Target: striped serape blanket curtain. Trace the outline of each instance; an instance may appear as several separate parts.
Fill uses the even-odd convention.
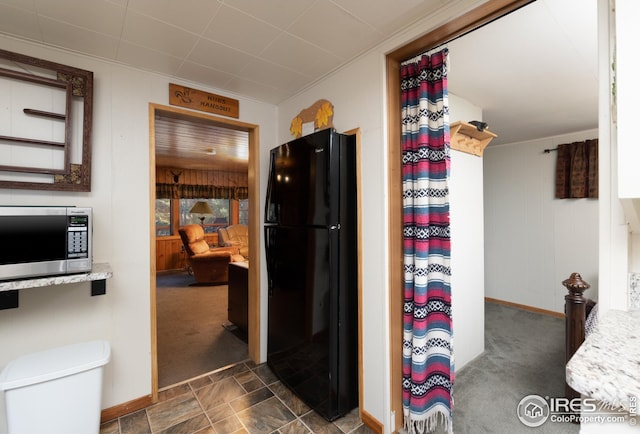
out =
[[[452,339],[449,202],[448,182],[450,165],[447,84],[447,69],[448,49],[429,55],[423,55],[401,64],[402,104],[403,189],[404,271],[403,357],[403,397],[404,427],[410,434],[431,432],[436,430],[452,432],[452,390],[454,377]]]

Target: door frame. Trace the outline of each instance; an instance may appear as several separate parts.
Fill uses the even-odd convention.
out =
[[[247,132],[249,152],[248,161],[249,237],[249,261],[250,265],[248,275],[248,355],[253,362],[260,363],[260,339],[260,307],[261,303],[259,286],[260,266],[259,254],[261,250],[260,239],[260,208],[259,163],[260,159],[259,126],[234,120],[164,105],[149,103],[149,199],[150,219],[149,223],[150,243],[150,277],[151,342],[152,382],[152,401],[157,403],[158,397],[157,329],[156,294],[156,252],[155,231],[156,167],[155,154],[156,150],[155,137],[155,115],[159,112],[169,113],[186,118],[203,119],[220,127]]]
[[[402,191],[402,170],[400,68],[400,62],[419,55],[479,28],[536,0],[489,0],[489,1],[429,32],[423,36],[387,54],[386,63],[388,167],[387,166],[388,179],[389,263],[388,268],[389,308],[390,406],[392,426],[403,427],[402,384],[403,292],[403,244]]]

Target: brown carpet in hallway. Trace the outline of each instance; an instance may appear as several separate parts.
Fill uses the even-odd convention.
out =
[[[240,361],[246,360],[248,356],[246,343],[224,328],[222,324],[227,323],[227,286],[188,286],[196,280],[185,272],[177,273],[158,273],[157,278],[157,293],[156,297],[157,319],[159,389],[179,383]]]

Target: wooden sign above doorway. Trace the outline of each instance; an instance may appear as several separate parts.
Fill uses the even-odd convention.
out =
[[[169,85],[169,104],[179,106],[235,118],[239,118],[239,101],[235,99],[171,83]]]

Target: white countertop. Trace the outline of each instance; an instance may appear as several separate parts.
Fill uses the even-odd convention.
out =
[[[90,272],[51,276],[37,277],[18,280],[0,281],[0,291],[9,291],[30,288],[65,284],[90,281],[103,280],[112,277],[113,273],[108,263],[94,263]]]
[[[600,317],[596,329],[586,339],[566,365],[566,381],[573,389],[582,394],[597,399],[617,408],[629,409],[629,395],[640,400],[640,311],[630,311],[610,310]]]

